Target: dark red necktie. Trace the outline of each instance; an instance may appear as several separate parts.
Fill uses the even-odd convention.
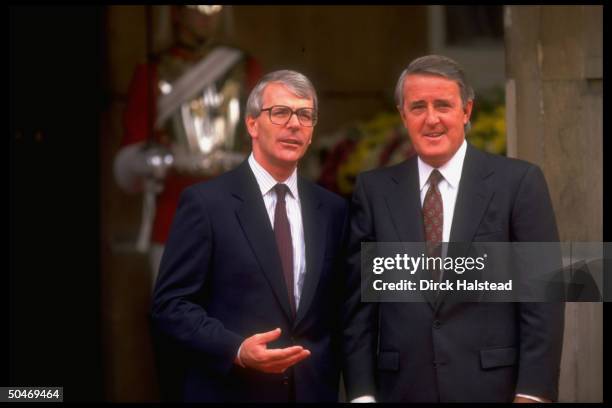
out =
[[[286,210],[285,196],[289,189],[285,184],[276,184],[274,188],[277,197],[274,220],[274,232],[278,250],[281,261],[283,273],[288,292],[291,309],[294,316],[296,312],[294,292],[293,285],[294,281],[293,274],[293,251],[290,227]]]
[[[423,203],[423,216],[427,253],[427,257],[441,257],[441,246],[443,230],[443,204],[441,194],[438,188],[438,183],[444,178],[436,168],[431,173],[429,179],[429,187]],[[436,281],[440,281],[440,272],[437,268],[432,271],[432,278]]]

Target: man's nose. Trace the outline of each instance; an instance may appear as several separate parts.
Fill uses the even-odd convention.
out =
[[[439,118],[437,114],[437,113],[433,107],[429,107],[427,110],[426,123],[429,125],[434,125],[438,123],[439,122]]]
[[[286,125],[286,126],[291,128],[300,127],[301,125],[301,123],[300,123],[296,112],[292,112],[290,117]]]

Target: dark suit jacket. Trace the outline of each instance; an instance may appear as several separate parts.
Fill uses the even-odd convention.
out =
[[[347,203],[339,197],[299,177],[298,188],[301,202],[306,252],[305,280],[297,316],[292,318],[289,302],[273,232],[256,179],[246,161],[236,169],[214,179],[188,188],[183,192],[162,260],[153,300],[152,319],[155,334],[170,341],[176,349],[173,357],[182,360],[183,372],[179,398],[188,401],[289,401],[293,392],[296,401],[337,401],[340,369],[344,354],[350,354],[350,333],[342,337],[343,319],[351,313],[347,300],[355,302],[355,296],[349,297],[348,285],[359,288],[355,282],[350,283],[341,266],[344,260],[343,243],[348,226]],[[277,328],[283,329],[280,339],[267,345],[271,348],[282,348],[297,344],[311,351],[311,355],[284,374],[268,374],[237,366],[233,362],[241,342],[248,336]],[[347,358],[349,368],[354,363]]]
[[[363,307],[375,324],[374,338],[368,340],[376,349],[377,401],[512,401],[516,392],[556,400],[562,340],[564,307],[562,303],[471,303],[445,302],[443,296],[440,301],[417,303],[380,303]],[[558,233],[546,183],[540,168],[529,163],[482,152],[468,144],[450,234],[450,242],[558,241]],[[352,204],[349,263],[352,270],[359,269],[359,243],[363,241],[394,242],[424,242],[417,159],[414,157],[398,165],[363,173],[358,178]]]

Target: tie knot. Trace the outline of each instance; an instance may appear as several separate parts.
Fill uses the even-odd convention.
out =
[[[440,172],[436,169],[434,169],[431,173],[429,177],[430,186],[436,186],[436,188],[438,184],[443,178],[443,177]]]
[[[288,186],[284,184],[279,183],[274,186],[274,189],[276,194],[279,201],[284,201],[286,194],[289,190]]]

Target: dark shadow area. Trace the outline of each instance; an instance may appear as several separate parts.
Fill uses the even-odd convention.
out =
[[[103,397],[102,364],[100,338],[99,179],[98,163],[99,115],[102,102],[103,45],[102,38],[104,7],[10,7],[10,39],[10,211],[9,360],[9,386],[63,386],[65,401],[101,401]]]

